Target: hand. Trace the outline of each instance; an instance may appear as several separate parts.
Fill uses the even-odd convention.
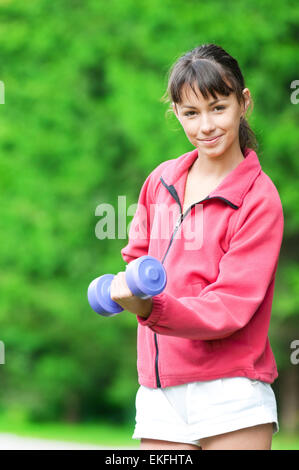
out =
[[[112,280],[110,287],[110,293],[111,299],[117,303],[123,308],[128,311],[132,313],[140,316],[146,318],[150,315],[152,308],[152,299],[142,299],[134,295],[129,288],[126,281],[126,272],[118,272]]]

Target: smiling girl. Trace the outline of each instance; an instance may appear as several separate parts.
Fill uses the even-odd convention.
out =
[[[164,161],[151,172],[141,188],[137,209],[130,228],[129,242],[120,252],[127,263],[147,253],[163,262],[167,275],[167,285],[163,292],[149,299],[141,299],[134,296],[126,285],[125,272],[117,273],[111,284],[111,298],[138,318],[137,362],[139,386],[136,398],[136,425],[133,438],[141,440],[141,449],[271,449],[272,435],[279,430],[275,396],[270,384],[279,376],[268,336],[276,271],[278,263],[284,225],[281,201],[275,185],[262,170],[257,154],[257,141],[244,116],[252,100],[237,61],[218,45],[204,44],[181,56],[170,70],[166,100],[171,103],[170,110],[177,117],[194,149],[176,158]],[[162,227],[163,217],[149,216],[152,205],[171,208],[175,203],[177,220],[169,239],[154,239],[152,234]],[[199,218],[203,231],[202,244],[186,249],[184,230],[188,221]],[[146,227],[146,236],[136,237],[137,227]]]

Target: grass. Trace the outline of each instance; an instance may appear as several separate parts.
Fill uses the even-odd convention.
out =
[[[16,422],[0,416],[0,433],[11,433],[19,436],[81,443],[84,444],[98,445],[104,448],[126,448],[139,449],[139,441],[131,439],[133,431],[133,425],[125,427],[115,426],[104,423],[84,423],[72,424],[53,422],[55,423],[44,423]],[[272,450],[299,450],[299,434],[292,434],[281,431],[273,437],[272,446]]]
[[[273,436],[272,445],[272,450],[299,450],[299,435],[298,433],[294,434],[281,431],[280,430],[277,434]]]
[[[116,448],[120,447],[135,448],[139,448],[139,441],[131,439],[133,431],[133,425],[125,427],[115,426],[104,423],[84,423],[72,424],[55,422],[45,423],[17,422],[12,422],[0,417],[0,433],[10,433],[20,436],[68,442],[75,442],[83,444],[89,444],[101,446],[104,448]]]

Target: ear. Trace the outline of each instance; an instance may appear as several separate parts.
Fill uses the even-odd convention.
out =
[[[244,115],[245,115],[251,101],[251,97],[250,90],[248,88],[244,88],[242,92],[244,99],[245,103],[244,108]]]
[[[179,119],[177,110],[176,105],[173,101],[172,103],[172,108],[174,113],[178,119]]]

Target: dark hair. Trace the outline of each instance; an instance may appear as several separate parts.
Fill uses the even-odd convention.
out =
[[[172,66],[169,72],[167,89],[164,95],[162,96],[161,101],[166,102],[180,103],[182,100],[181,91],[183,84],[189,84],[195,93],[194,82],[197,82],[199,89],[206,100],[210,94],[217,99],[215,92],[221,95],[227,96],[235,92],[238,103],[244,102],[244,98],[242,92],[245,87],[245,82],[237,61],[220,46],[213,44],[203,44],[182,55]],[[255,135],[248,123],[245,117],[241,117],[239,131],[239,138],[241,151],[244,155],[245,148],[250,148],[257,151],[258,147],[258,143]],[[172,112],[172,105],[165,113]],[[251,99],[250,105],[253,107],[253,103]]]

